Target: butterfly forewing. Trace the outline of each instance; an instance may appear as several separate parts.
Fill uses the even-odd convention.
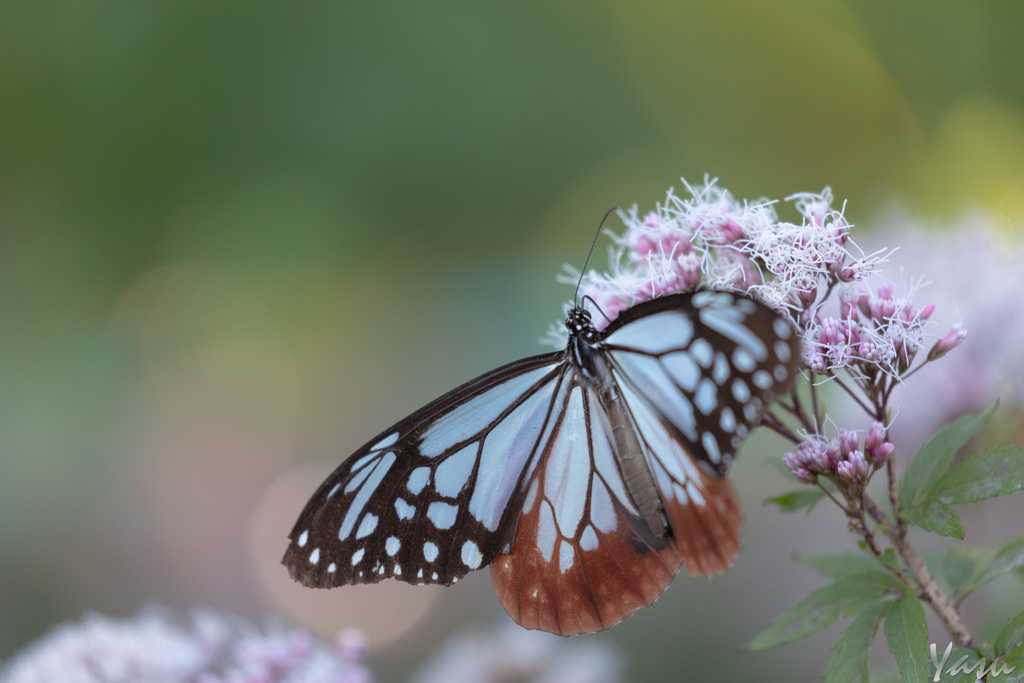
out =
[[[757,425],[773,396],[787,391],[797,373],[798,343],[791,326],[774,312],[748,298],[724,292],[703,291],[693,295],[677,295],[654,300],[648,312],[637,319],[629,315],[638,309],[629,310],[608,328],[603,344],[612,362],[617,383],[631,386],[693,456],[719,475],[725,475],[744,437]],[[672,306],[689,301],[688,307]]]
[[[567,635],[606,628],[656,600],[684,563],[691,574],[711,575],[727,568],[738,551],[742,517],[736,495],[725,475],[744,437],[759,421],[772,396],[788,390],[797,372],[798,346],[792,327],[768,308],[743,296],[720,292],[670,295],[640,304],[621,314],[603,333],[595,332],[578,308],[569,316],[570,340],[567,351],[529,358],[493,371],[454,390],[378,436],[338,468],[311,498],[293,530],[284,562],[295,580],[316,587],[373,582],[392,576],[412,583],[452,583],[469,571],[490,564],[494,588],[506,610],[521,625]]]
[[[290,536],[291,542],[283,560],[293,578],[307,586],[322,587],[377,582],[390,576],[412,583],[452,583],[470,571],[488,563],[509,543],[510,535],[503,520],[519,489],[521,474],[533,452],[552,405],[552,393],[560,372],[561,352],[522,360],[489,373],[450,392],[381,434],[350,457],[320,486],[301,514]]]

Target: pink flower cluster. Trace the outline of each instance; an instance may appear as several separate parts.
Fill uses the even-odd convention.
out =
[[[626,229],[622,235],[613,237],[617,244],[610,256],[610,273],[587,272],[582,279],[579,295],[592,298],[609,320],[634,304],[671,293],[702,288],[745,292],[792,317],[795,321],[811,322],[833,283],[861,281],[882,260],[881,252],[868,256],[850,251],[849,227],[841,211],[833,210],[831,192],[827,188],[820,194],[801,193],[788,198],[802,218],[800,223],[781,221],[776,212],[775,201],[741,202],[708,179],[702,186],[686,186],[692,196],[684,200],[669,190],[665,202],[641,217],[636,207],[620,214]],[[574,285],[580,273],[568,269],[563,281]],[[601,316],[594,316],[596,325],[608,324]]]
[[[885,428],[880,422],[874,422],[865,436],[862,448],[858,433],[840,428],[835,438],[827,440],[817,435],[810,435],[800,444],[795,452],[787,452],[783,457],[783,463],[797,478],[806,483],[816,483],[819,475],[838,482],[864,486],[873,471],[881,468],[894,450],[893,444],[887,441]]]
[[[370,683],[373,677],[360,663],[364,648],[361,634],[353,631],[342,632],[333,648],[321,642],[304,630],[274,625],[259,628],[238,618],[210,612],[197,612],[187,623],[179,623],[161,611],[153,611],[131,619],[117,620],[98,615],[88,615],[81,622],[63,625],[18,655],[0,677],[6,683],[134,683],[140,681],[161,681],[167,683]]]

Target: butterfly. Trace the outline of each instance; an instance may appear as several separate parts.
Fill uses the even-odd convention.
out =
[[[799,345],[794,327],[771,309],[741,294],[709,290],[668,295],[634,305],[598,332],[587,309],[575,304],[566,317],[567,348],[519,360],[484,374],[452,390],[376,436],[344,462],[319,486],[295,523],[283,561],[294,581],[321,589],[396,578],[414,584],[453,584],[471,571],[489,566],[494,590],[509,615],[522,626],[567,636],[606,629],[657,599],[684,565],[690,575],[710,576],[728,568],[738,552],[742,515],[735,491],[725,476],[746,434],[759,423],[773,396],[788,392],[798,371]]]

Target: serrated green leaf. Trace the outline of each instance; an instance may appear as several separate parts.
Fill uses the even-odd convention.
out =
[[[943,572],[955,601],[959,602],[976,589],[1004,575],[1024,567],[1024,537],[1009,542],[995,552],[983,549],[955,546],[948,548],[943,559]]]
[[[766,629],[753,638],[746,647],[754,651],[766,649],[801,639],[828,627],[838,619],[840,615],[850,617],[878,602],[880,597],[890,593],[885,599],[892,600],[903,587],[897,579],[886,572],[870,571],[847,575],[836,581],[813,591],[778,618]]]
[[[1008,542],[997,551],[995,559],[990,568],[988,573],[982,577],[984,583],[1010,572],[1015,571],[1024,567],[1024,537],[1022,537]]]
[[[923,606],[918,598],[906,590],[902,596],[887,608],[885,616],[884,629],[890,650],[895,657],[903,680],[912,683],[923,683],[929,679],[929,666],[928,631],[925,623]]]
[[[903,519],[907,522],[923,529],[944,535],[962,539],[964,535],[964,528],[956,512],[941,501],[930,499],[917,507],[903,510]]]
[[[823,676],[828,683],[866,683],[869,679],[868,668],[868,656],[878,625],[892,600],[886,599],[877,602],[861,611],[844,629],[840,638],[833,647],[833,654],[824,672]]]
[[[987,667],[987,663],[977,651],[966,649],[953,649],[947,654],[945,650],[939,650],[935,647],[935,653],[929,652],[929,671],[931,675],[931,680],[935,681],[936,668],[940,669],[938,676],[938,680],[944,683],[976,683],[977,679],[976,672],[983,666]],[[935,644],[929,644],[930,649]]]
[[[942,573],[947,583],[951,598],[958,603],[972,590],[977,587],[977,579],[984,574],[992,564],[995,559],[996,553],[986,549],[955,545],[947,548],[942,560]]]
[[[965,415],[940,429],[929,441],[920,448],[908,465],[900,481],[899,492],[900,507],[905,510],[917,507],[930,497],[932,486],[944,475],[958,452],[986,423],[997,406],[998,402],[980,415]]]
[[[996,666],[1001,665],[1001,674],[1009,674],[1013,676],[1012,678],[996,679],[992,677],[988,680],[1019,681],[1024,680],[1024,645],[1018,645],[1010,650],[993,665],[993,674],[997,671]]]
[[[874,557],[865,554],[845,553],[834,554],[826,553],[807,553],[799,557],[799,563],[814,569],[824,576],[835,579],[853,574],[858,574],[864,572],[877,572],[887,576],[891,576]],[[898,587],[898,582],[893,585]]]
[[[969,457],[939,479],[933,487],[934,497],[947,504],[966,504],[1013,493],[1024,491],[1024,449],[1016,446],[1004,446]]]
[[[766,499],[765,504],[772,503],[778,505],[781,512],[794,512],[802,509],[806,507],[808,514],[812,509],[826,494],[819,489],[804,489],[792,491]]]
[[[994,650],[997,658],[1003,657],[1009,652],[1024,646],[1024,612],[1021,612],[1007,621],[996,637],[995,641]]]

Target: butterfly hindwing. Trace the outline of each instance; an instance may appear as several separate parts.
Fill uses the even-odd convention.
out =
[[[574,376],[561,387],[562,407],[554,432],[541,448],[541,461],[529,483],[511,553],[500,555],[491,566],[492,584],[501,602],[512,618],[524,627],[565,635],[603,630],[653,602],[673,580],[683,560],[665,540],[653,536],[627,490],[614,455],[612,428],[596,395]]]
[[[379,435],[338,467],[310,499],[294,527],[284,561],[293,579],[310,587],[324,587],[375,582],[392,577],[412,583],[453,583],[469,571],[488,564],[509,542],[506,515],[519,486],[519,480],[534,451],[539,431],[552,407],[551,394],[560,371],[561,354],[553,353],[518,361],[462,385]]]

